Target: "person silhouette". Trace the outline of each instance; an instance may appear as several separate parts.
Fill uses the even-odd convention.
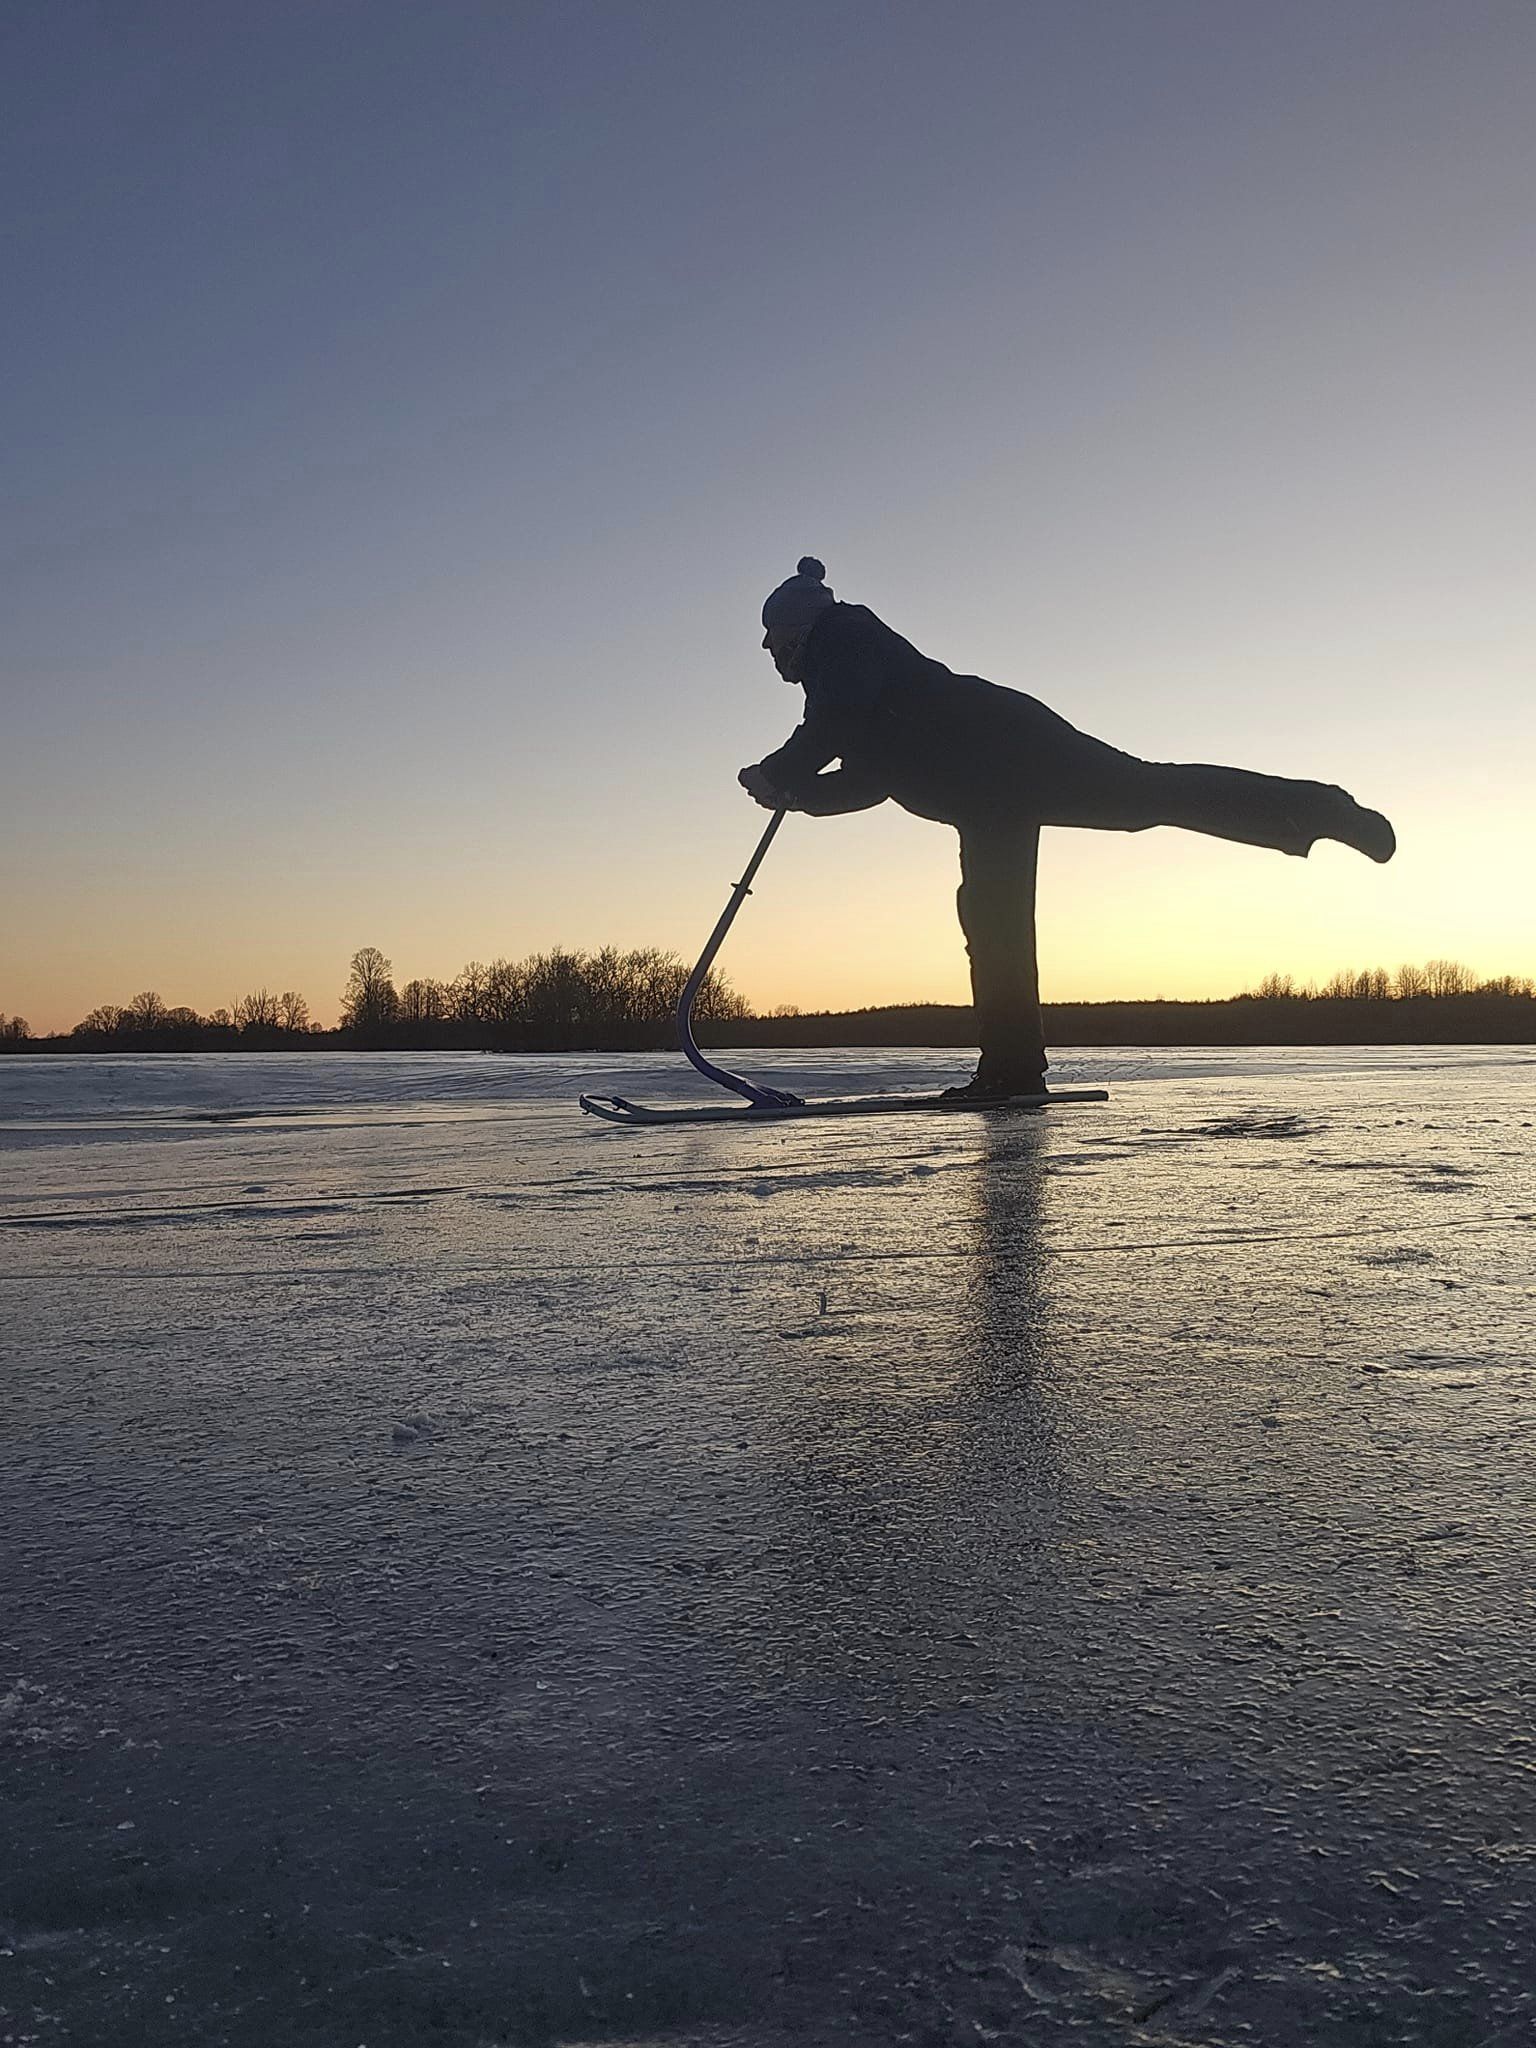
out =
[[[961,878],[956,902],[969,960],[980,1059],[972,1080],[947,1092],[953,1098],[995,1100],[1042,1092],[1048,1066],[1039,997],[1035,908],[1039,831],[1046,825],[1133,832],[1167,825],[1303,857],[1317,839],[1336,839],[1378,862],[1390,860],[1397,844],[1391,823],[1337,786],[1218,766],[1145,761],[1081,732],[1037,699],[928,659],[866,607],[836,601],[821,561],[807,555],[763,604],[764,643],[781,677],[805,690],[804,719],[782,748],[740,771],[738,782],[764,808],[826,816],[866,809],[890,799],[917,816],[950,825],[959,833]]]

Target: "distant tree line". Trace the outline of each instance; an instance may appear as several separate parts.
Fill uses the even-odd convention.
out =
[[[414,977],[396,990],[390,961],[374,946],[355,953],[341,1003],[340,1031],[360,1045],[479,1046],[508,1050],[658,1050],[675,1042],[675,1013],[690,969],[677,955],[654,948],[584,952],[558,948],[517,961],[470,962],[450,981]],[[710,973],[699,990],[694,1015],[703,1024],[749,1017],[749,1005],[719,974]]]
[[[1536,995],[1536,981],[1508,974],[1481,981],[1464,963],[1439,957],[1421,965],[1404,964],[1391,971],[1384,968],[1339,970],[1323,984],[1298,984],[1291,975],[1273,973],[1265,976],[1252,991],[1237,1000],[1297,1002],[1335,1001],[1404,1002],[1464,997],[1529,999]]]
[[[218,1008],[205,1016],[189,1007],[167,1005],[155,990],[141,992],[126,1005],[105,1004],[93,1009],[68,1036],[88,1042],[129,1037],[177,1038],[193,1034],[221,1034],[231,1040],[249,1036],[299,1038],[318,1030],[311,1022],[307,1000],[294,990],[275,996],[263,988],[239,999],[231,1008]]]
[[[302,993],[260,989],[208,1014],[166,1003],[156,990],[143,991],[126,1005],[100,1004],[66,1035],[35,1041],[23,1019],[0,1020],[0,1048],[132,1051],[338,1049],[644,1050],[664,1048],[675,1041],[675,1011],[690,968],[675,955],[653,948],[583,952],[557,948],[516,961],[471,962],[449,982],[416,977],[397,989],[391,961],[376,947],[363,947],[353,956],[335,1031],[317,1026]],[[711,973],[700,989],[694,1014],[704,1026],[749,1015],[748,1005],[721,976]]]
[[[1195,1001],[1155,999],[1044,1004],[1047,1040],[1055,1045],[1240,1046],[1307,1044],[1525,1044],[1536,1042],[1536,982],[1514,974],[1482,979],[1456,961],[1434,960],[1421,967],[1340,971],[1320,986],[1300,985],[1290,976],[1267,975],[1254,990],[1234,997]],[[722,1022],[710,1036],[715,1045],[821,1047],[836,1045],[966,1047],[975,1045],[973,1014],[969,1005],[904,1004],[844,1013],[778,1013],[772,1018]]]
[[[676,955],[655,949],[572,951],[557,948],[516,961],[471,962],[448,982],[418,977],[397,988],[389,958],[367,946],[353,955],[336,1030],[317,1026],[301,993],[257,990],[206,1016],[145,991],[126,1005],[99,1005],[68,1034],[35,1039],[23,1018],[0,1015],[0,1052],[381,1049],[549,1051],[661,1050],[675,1046],[675,1009],[689,969]],[[1046,1004],[1047,1035],[1056,1044],[1232,1045],[1361,1043],[1526,1043],[1536,1041],[1536,982],[1513,974],[1481,979],[1461,963],[1437,958],[1420,966],[1342,970],[1318,986],[1276,972],[1236,997],[1193,1002],[1156,1000]],[[757,1015],[723,978],[712,975],[701,990],[694,1016],[702,1041],[721,1046],[921,1045],[960,1048],[976,1043],[970,1005],[918,1003],[803,1015],[793,1004]]]

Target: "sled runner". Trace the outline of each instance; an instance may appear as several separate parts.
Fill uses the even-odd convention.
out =
[[[813,1117],[856,1116],[921,1111],[946,1113],[1047,1108],[1058,1104],[1108,1101],[1107,1090],[1064,1090],[990,1100],[949,1098],[939,1095],[898,1095],[808,1101],[752,1102],[657,1108],[634,1103],[620,1097],[582,1095],[579,1100],[582,1111],[617,1124],[640,1125],[718,1123],[766,1123]]]

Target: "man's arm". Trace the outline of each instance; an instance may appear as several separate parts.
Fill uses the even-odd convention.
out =
[[[826,722],[808,708],[806,715],[786,744],[759,763],[740,770],[738,780],[759,805],[769,809],[800,809],[800,791],[837,756],[838,748],[826,729]]]
[[[889,792],[881,783],[856,770],[844,767],[813,777],[799,788],[794,808],[811,816],[833,816],[869,809],[887,800]]]
[[[794,793],[838,757],[840,750],[837,736],[828,729],[828,720],[808,707],[805,717],[783,746],[766,757],[759,765],[764,775],[775,787]]]
[[[879,782],[848,767],[810,776],[791,791],[782,790],[766,773],[766,762],[741,770],[738,780],[762,807],[772,810],[785,809],[815,816],[840,815],[873,807],[886,800],[889,793]]]

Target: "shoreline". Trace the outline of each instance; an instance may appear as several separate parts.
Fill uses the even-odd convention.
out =
[[[1230,1049],[1357,1047],[1536,1046],[1536,1000],[1433,998],[1361,1003],[1318,998],[1283,1006],[1237,999],[1044,1005],[1047,1046]],[[181,1035],[124,1032],[105,1041],[55,1034],[0,1044],[0,1058],[188,1056],[264,1053],[324,1054],[433,1053],[534,1056],[675,1054],[679,1049],[674,1033],[575,1036],[537,1043],[517,1042],[515,1036],[447,1029],[359,1039],[343,1032],[277,1033],[204,1032]],[[698,1042],[704,1048],[825,1051],[838,1049],[968,1051],[976,1045],[969,1007],[935,1005],[741,1020],[695,1028]]]

